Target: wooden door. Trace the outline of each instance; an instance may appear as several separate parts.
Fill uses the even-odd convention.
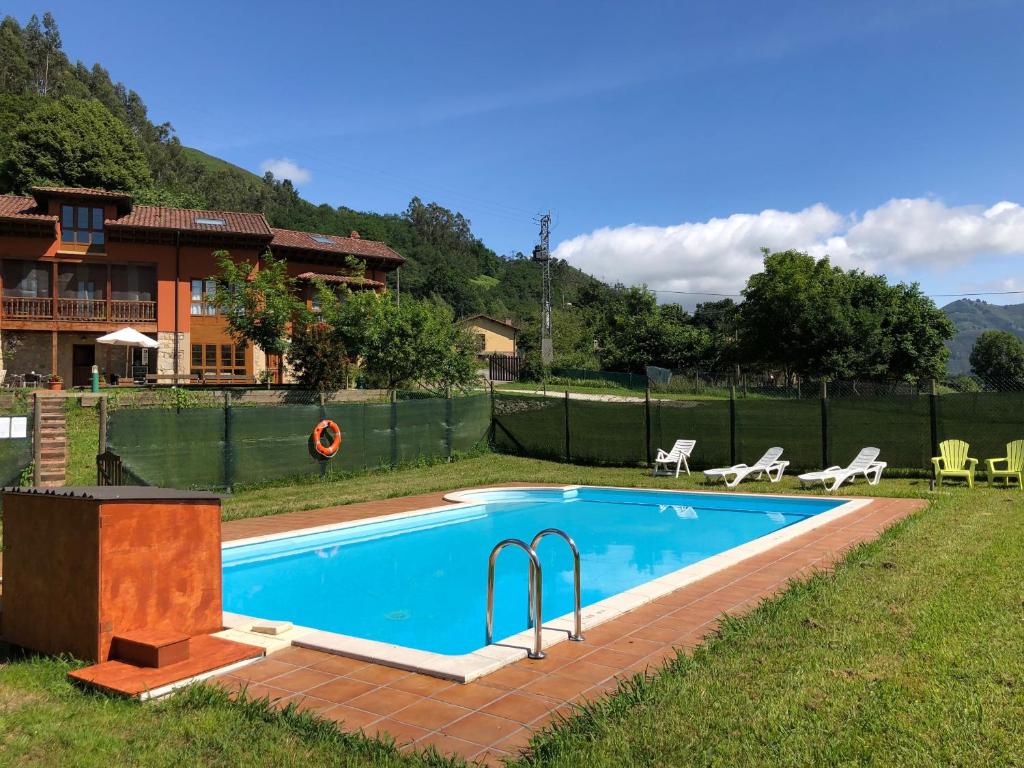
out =
[[[91,373],[92,367],[95,363],[95,347],[92,345],[81,345],[75,344],[72,349],[73,357],[73,365],[72,386],[89,386],[91,383]]]

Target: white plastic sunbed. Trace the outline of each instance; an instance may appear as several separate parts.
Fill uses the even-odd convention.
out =
[[[680,439],[676,441],[669,452],[659,449],[652,468],[652,476],[660,473],[659,465],[664,465],[664,472],[668,474],[672,473],[674,464],[674,476],[678,478],[681,468],[685,468],[687,475],[689,475],[688,459],[691,455],[696,443],[696,440],[688,440]]]
[[[862,474],[867,479],[870,485],[878,485],[883,469],[887,466],[886,462],[876,461],[881,449],[873,447],[864,447],[847,467],[832,466],[824,470],[797,476],[803,486],[820,481],[829,492],[837,490],[842,483]]]
[[[759,478],[766,473],[770,482],[775,483],[779,481],[790,462],[778,460],[784,449],[780,447],[772,447],[753,465],[739,464],[734,466],[710,469],[703,473],[708,480],[719,478],[723,479],[728,487],[734,487],[747,477],[752,474]]]

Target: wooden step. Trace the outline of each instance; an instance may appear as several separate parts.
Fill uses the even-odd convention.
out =
[[[141,667],[160,668],[185,661],[189,658],[189,636],[171,631],[145,629],[118,634],[112,640],[110,658],[118,660]]]

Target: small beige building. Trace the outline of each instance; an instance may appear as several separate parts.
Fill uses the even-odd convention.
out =
[[[517,356],[518,352],[517,342],[518,328],[509,321],[503,321],[481,314],[477,314],[463,319],[461,323],[472,336],[476,342],[477,354],[483,358],[494,354],[512,356]]]

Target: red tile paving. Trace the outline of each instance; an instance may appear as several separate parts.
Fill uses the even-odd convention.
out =
[[[317,711],[346,729],[361,730],[368,735],[390,734],[398,745],[409,749],[435,748],[440,752],[495,763],[526,748],[531,734],[580,701],[602,695],[614,688],[619,677],[659,667],[680,650],[690,649],[715,629],[720,615],[744,613],[763,599],[785,589],[790,579],[829,569],[846,551],[927,504],[922,500],[881,499],[757,556],[750,558],[586,632],[585,643],[564,642],[549,649],[546,660],[522,660],[466,685],[314,651],[290,648],[220,679],[232,692],[248,683],[248,695],[267,696],[283,705],[293,702]],[[443,505],[442,493],[410,497],[224,523],[224,539],[235,539]]]

